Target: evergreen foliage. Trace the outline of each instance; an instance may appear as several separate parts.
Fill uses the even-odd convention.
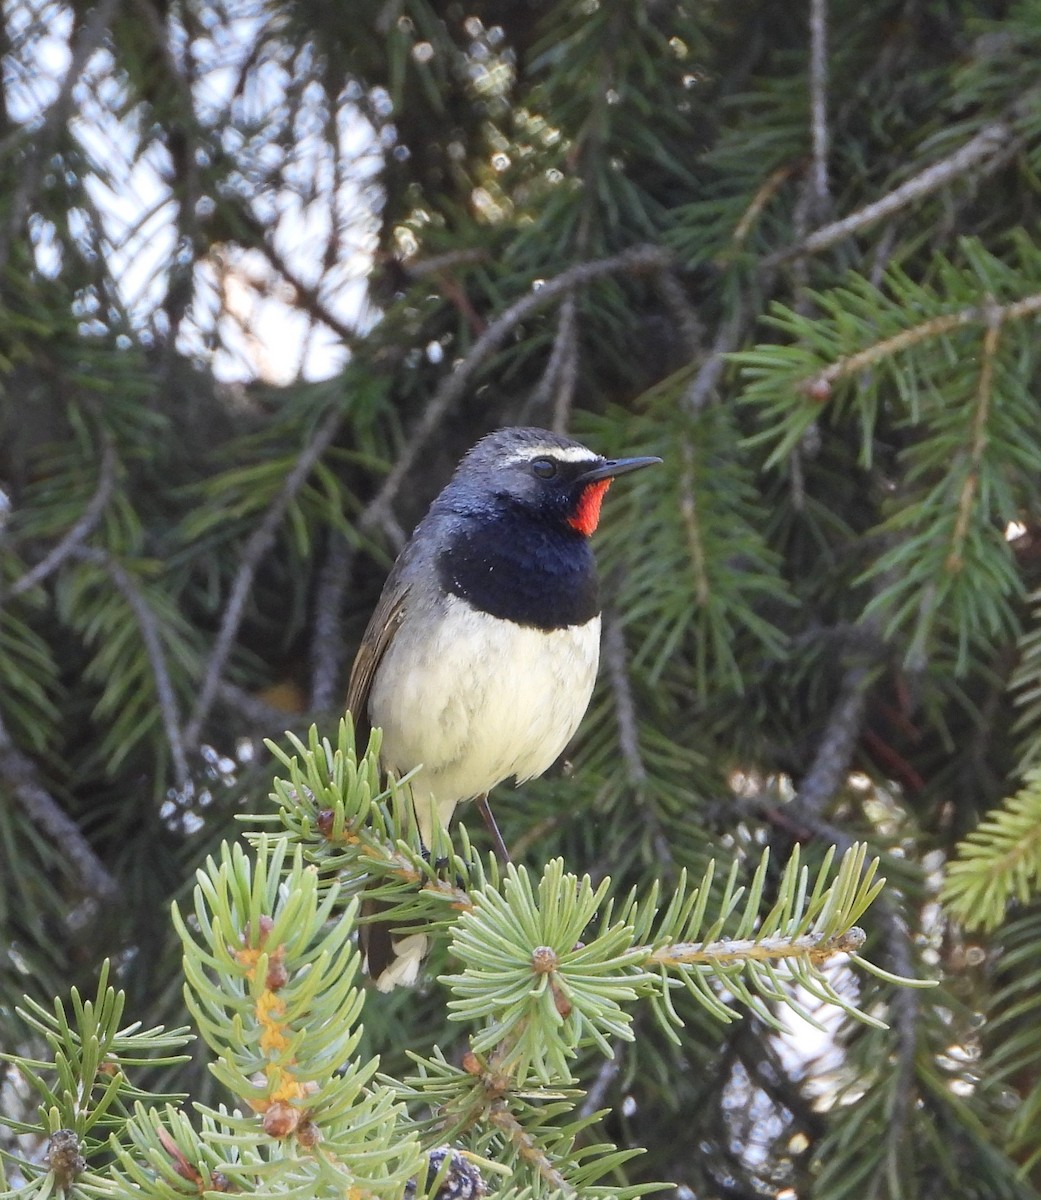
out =
[[[48,1145],[42,1161],[10,1155],[21,1185],[0,1195],[149,1196],[164,1200],[207,1191],[285,1196],[401,1196],[428,1174],[419,1135],[466,1144],[462,1155],[511,1181],[496,1194],[513,1197],[553,1194],[637,1197],[655,1186],[604,1184],[636,1151],[588,1141],[590,1118],[572,1119],[583,1096],[570,1065],[585,1045],[612,1059],[617,1040],[633,1041],[631,1006],[646,997],[675,1041],[684,1024],[668,994],[679,980],[705,1010],[726,1021],[740,1015],[720,990],[782,1027],[761,998],[801,1013],[792,984],[878,1027],[882,1025],[833,990],[823,969],[828,961],[861,945],[864,934],[854,926],[881,889],[859,846],[847,853],[833,878],[829,858],[813,886],[795,854],[769,911],[762,911],[767,855],[744,897],[732,871],[716,919],[706,923],[712,871],[696,890],[680,886],[661,913],[656,896],[609,901],[610,878],[595,889],[551,861],[535,888],[526,869],[510,864],[501,880],[454,852],[443,830],[439,848],[460,878],[447,884],[425,856],[412,828],[412,846],[392,839],[402,810],[401,784],[377,794],[379,735],[359,765],[351,722],[343,719],[335,748],[312,727],[308,747],[293,739],[300,757],[280,754],[291,779],[275,781],[281,823],[290,836],[253,835],[253,854],[226,842],[198,873],[192,915],[173,914],[182,946],[186,1005],[212,1057],[208,1067],[240,1109],[197,1104],[198,1127],[173,1105],[139,1091],[131,1075],[157,1051],[184,1045],[184,1031],[119,1029],[124,997],[108,985],[107,963],[93,1003],[72,992],[72,1020],[58,1001],[53,1016],[33,1001],[21,1016],[53,1052],[53,1063],[9,1056],[38,1102],[39,1120],[4,1122]],[[452,1016],[471,1030],[462,1067],[451,1067],[438,1045],[413,1056],[415,1073],[401,1081],[376,1077],[380,1058],[359,1056],[363,994],[356,985],[360,957],[353,938],[359,900],[340,903],[341,887],[370,885],[384,874],[420,900],[433,896],[461,972],[441,977]],[[444,1186],[444,1163],[429,1185],[437,1195]],[[328,869],[329,848],[337,852],[337,870]]]
[[[1027,0],[695,4],[654,0],[352,0],[351,4],[12,0],[0,18],[0,1039],[0,1110],[21,1134],[0,1143],[27,1160],[9,1191],[178,1195],[229,1186],[311,1195],[319,1158],[284,1156],[248,1107],[283,1082],[318,1086],[327,1126],[356,1159],[321,1165],[321,1186],[390,1196],[477,1168],[489,1189],[512,1197],[552,1188],[554,1176],[496,1174],[500,1148],[538,1146],[577,1189],[634,1195],[658,1179],[710,1197],[1036,1197],[1041,1189],[1038,842],[1041,796],[1039,229],[1041,1]],[[494,799],[516,868],[502,875],[468,812],[429,862],[420,855],[404,793],[335,739],[349,662],[395,552],[466,447],[489,428],[522,421],[569,431],[604,453],[659,454],[666,464],[611,491],[597,540],[606,600],[601,679],[566,768]],[[428,922],[434,950],[422,988],[360,1003],[350,914],[364,874],[398,920]],[[262,907],[309,969],[285,995],[352,1014],[334,1030],[290,1022],[256,1081]],[[265,736],[282,766],[277,814],[241,849],[239,814],[256,812],[272,772]],[[471,1036],[487,1061],[515,1036],[508,1106],[494,1107],[495,1071],[466,1069]],[[560,969],[524,992],[521,962],[541,945]],[[187,1001],[170,903],[189,937]],[[822,967],[812,956],[835,937],[850,967]],[[120,1029],[122,997],[150,1032]],[[332,742],[280,740],[315,723]],[[176,1040],[191,1019],[208,1049]],[[728,935],[738,959],[703,955]]]

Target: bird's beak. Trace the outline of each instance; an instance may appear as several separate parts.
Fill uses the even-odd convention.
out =
[[[658,457],[634,457],[615,460],[607,460],[600,465],[584,473],[578,478],[577,482],[585,484],[613,478],[620,475],[652,465],[661,464],[662,459]]]

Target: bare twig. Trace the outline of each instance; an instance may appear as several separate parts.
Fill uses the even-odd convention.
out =
[[[118,894],[117,884],[82,834],[78,826],[63,810],[41,783],[35,765],[14,743],[0,718],[0,777],[8,786],[10,793],[33,823],[60,849],[62,857],[73,869],[81,887],[90,895],[102,901],[110,900]]]
[[[973,422],[969,462],[970,466],[963,479],[959,497],[951,547],[946,562],[947,569],[954,573],[964,566],[963,552],[979,484],[979,473],[987,443],[987,425],[992,399],[994,367],[1000,340],[1001,326],[997,319],[988,324],[983,340],[979,381],[976,396],[977,402]]]
[[[73,557],[95,564],[103,568],[129,605],[139,628],[156,687],[156,694],[166,738],[170,750],[177,786],[182,787],[188,782],[190,775],[184,743],[181,732],[179,709],[155,615],[142,594],[136,582],[120,563],[104,550],[94,548],[78,547],[72,553]]]
[[[630,782],[638,787],[646,782],[647,772],[640,753],[635,701],[632,692],[628,672],[627,651],[621,622],[612,608],[604,611],[604,622],[602,642],[602,654],[613,690],[620,748]]]
[[[720,325],[711,349],[680,402],[681,407],[691,414],[697,414],[711,399],[726,364],[726,356],[736,348],[746,326],[746,316],[739,305],[727,321]]]
[[[841,219],[818,229],[794,245],[776,252],[763,260],[763,267],[771,268],[801,256],[820,252],[861,229],[878,221],[975,169],[979,173],[988,173],[999,168],[1015,145],[1016,135],[1012,125],[1005,121],[996,121],[986,126],[973,138],[953,154],[931,165],[886,195]]]
[[[498,349],[518,324],[535,312],[577,288],[604,276],[617,273],[656,274],[670,267],[670,259],[666,251],[654,245],[641,245],[608,258],[577,264],[519,299],[489,325],[454,372],[442,381],[413,430],[411,436],[379,491],[360,516],[358,529],[367,532],[378,526],[384,518],[426,444],[437,431],[445,416],[458,401],[473,377],[488,357]]]
[[[555,1193],[566,1196],[576,1196],[576,1191],[554,1165],[545,1151],[525,1129],[509,1110],[504,1101],[496,1099],[491,1105],[488,1112],[489,1123],[496,1127],[507,1139],[522,1158],[536,1168],[541,1178]]]
[[[11,199],[7,221],[0,225],[0,270],[7,264],[12,242],[18,238],[44,172],[51,166],[51,159],[59,128],[68,118],[72,104],[73,92],[91,57],[101,44],[120,0],[100,0],[75,38],[69,65],[56,97],[44,116],[42,124],[31,132],[20,132],[19,138],[32,142],[32,153],[28,155],[19,174],[19,183]]]
[[[620,1071],[624,1056],[625,1043],[615,1043],[612,1057],[603,1062],[595,1080],[579,1108],[578,1112],[579,1118],[589,1118],[603,1107],[607,1091]]]
[[[338,531],[330,530],[326,556],[317,580],[310,652],[310,705],[315,710],[324,711],[333,708],[341,685],[345,646],[342,625],[342,615],[355,557],[355,548]]]
[[[802,164],[799,160],[783,164],[771,173],[757,191],[734,229],[731,239],[734,247],[740,247],[753,229],[759,217],[769,202]]]
[[[688,358],[692,358],[696,355],[701,344],[702,328],[696,312],[689,299],[681,281],[674,270],[664,270],[656,278],[657,288],[666,308],[670,314],[677,329],[684,354]]]
[[[14,582],[6,595],[13,598],[40,584],[68,558],[93,531],[104,512],[114,489],[116,474],[116,456],[112,440],[106,435],[104,439],[97,487],[81,516],[55,546],[32,568]]]
[[[891,994],[890,1001],[897,1042],[897,1071],[892,1091],[893,1105],[889,1115],[887,1134],[888,1157],[893,1166],[900,1161],[899,1148],[906,1138],[909,1114],[916,1099],[916,1068],[920,1003],[917,990],[912,988],[895,988]],[[913,977],[915,968],[910,948],[910,935],[905,923],[888,897],[884,894],[876,902],[876,910],[886,929],[883,951],[888,961],[888,969],[905,978]]]
[[[866,706],[867,689],[871,681],[871,671],[862,661],[847,666],[838,700],[833,708],[809,770],[798,785],[795,808],[799,820],[809,813],[821,815],[840,790],[847,776],[862,728]]]
[[[323,324],[339,337],[350,348],[356,348],[359,334],[332,311],[320,294],[319,286],[309,284],[301,278],[274,244],[273,236],[249,215],[248,220],[253,231],[258,234],[256,248],[265,255],[271,265],[293,289],[297,306],[313,319]]]
[[[828,62],[827,57],[827,0],[810,0],[810,62],[809,69],[812,155],[811,184],[814,212],[818,218],[826,212],[830,200],[828,178],[829,135],[827,109]]]
[[[198,697],[184,735],[185,745],[191,750],[197,746],[203,726],[209,714],[244,614],[246,602],[259,564],[275,539],[279,527],[292,500],[303,486],[315,465],[328,448],[340,427],[343,415],[337,408],[327,414],[301,453],[279,492],[245,545],[231,588]]]

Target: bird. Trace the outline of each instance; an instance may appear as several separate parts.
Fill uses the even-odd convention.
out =
[[[417,824],[425,848],[430,846],[435,825],[447,826],[459,803],[477,801],[502,858],[506,851],[487,805],[487,793],[511,776],[518,784],[547,772],[572,739],[590,702],[599,663],[601,615],[597,570],[590,539],[598,523],[605,493],[615,477],[661,462],[657,457],[606,458],[576,441],[542,428],[506,427],[484,437],[470,449],[411,536],[391,570],[353,662],[346,705],[354,718],[358,745],[363,748],[373,725],[382,729],[380,767],[399,776],[419,767],[411,785]],[[373,922],[362,928],[366,970],[381,992],[416,983],[427,946],[424,934],[391,937],[388,926]]]

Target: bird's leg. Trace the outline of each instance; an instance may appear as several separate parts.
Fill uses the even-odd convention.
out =
[[[475,798],[475,804],[491,836],[496,855],[501,863],[505,865],[509,864],[511,860],[509,853],[488,803],[487,792]]]

